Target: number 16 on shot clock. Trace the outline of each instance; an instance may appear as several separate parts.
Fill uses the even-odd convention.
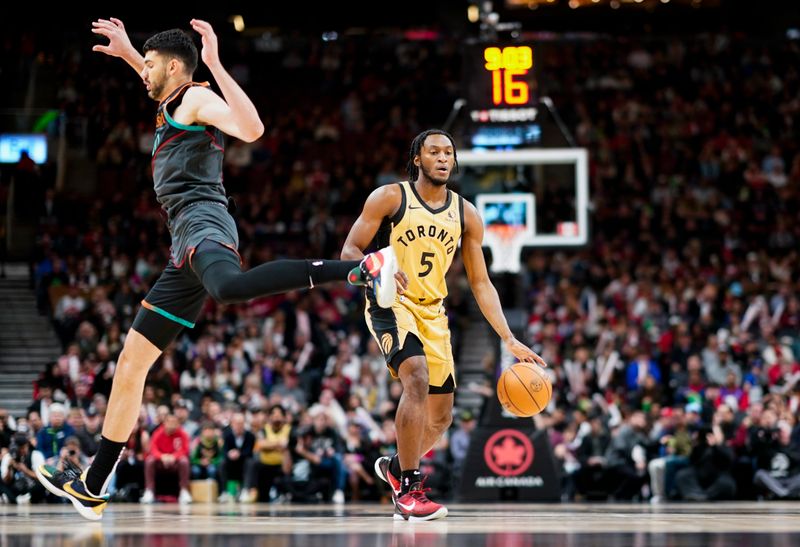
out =
[[[491,73],[492,79],[492,100],[494,105],[523,105],[528,103],[530,98],[530,88],[528,82],[515,80],[515,77],[525,76],[533,66],[533,55],[532,48],[528,46],[509,46],[501,48],[492,46],[484,49],[485,69]]]

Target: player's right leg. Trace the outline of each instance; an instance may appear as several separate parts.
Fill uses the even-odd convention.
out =
[[[99,448],[91,466],[84,471],[69,465],[63,472],[44,465],[36,469],[37,477],[44,487],[55,495],[69,499],[81,515],[90,520],[99,520],[108,501],[106,490],[123,449],[138,419],[146,377],[150,368],[161,353],[175,338],[184,327],[194,327],[193,322],[200,313],[206,294],[202,286],[187,269],[179,269],[169,265],[143,301],[127,337],[116,366]]]

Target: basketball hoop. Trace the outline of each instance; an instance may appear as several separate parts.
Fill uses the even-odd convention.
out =
[[[518,272],[520,269],[520,251],[523,246],[528,234],[526,226],[504,225],[490,225],[486,227],[484,240],[486,245],[492,249],[492,258],[491,271],[496,272]]]
[[[504,272],[518,273],[521,267],[520,256],[523,246],[529,245],[535,233],[534,211],[535,207],[535,197],[531,194],[520,193],[510,194],[480,194],[476,196],[476,206],[485,224],[484,235],[484,244],[492,249],[492,261],[490,269],[493,273]]]

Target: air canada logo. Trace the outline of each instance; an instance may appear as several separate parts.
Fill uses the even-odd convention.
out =
[[[388,355],[390,353],[393,346],[393,336],[389,333],[384,333],[381,337],[381,345],[384,353]]]
[[[511,477],[520,475],[529,469],[534,459],[534,448],[529,438],[519,431],[512,429],[503,429],[493,434],[487,441],[484,448],[484,459],[490,470],[496,474],[505,477]]]

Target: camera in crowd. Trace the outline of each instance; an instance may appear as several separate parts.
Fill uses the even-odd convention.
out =
[[[9,448],[9,453],[13,461],[17,462],[21,462],[20,448],[29,445],[29,440],[26,434],[18,432],[13,435],[11,444]]]

